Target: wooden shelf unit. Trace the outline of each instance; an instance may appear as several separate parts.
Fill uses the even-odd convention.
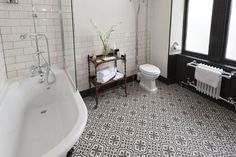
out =
[[[89,55],[88,56],[88,63],[89,85],[89,89],[91,90],[93,84],[95,87],[95,94],[96,104],[94,108],[95,109],[97,109],[98,105],[99,89],[104,86],[106,85],[113,84],[119,82],[123,82],[123,87],[121,84],[121,86],[125,91],[125,96],[127,96],[127,87],[126,82],[127,84],[126,66],[126,56],[125,54],[120,57],[117,56],[117,53],[111,53],[106,56],[107,57],[114,57],[114,59],[108,60],[102,60],[106,57],[103,55],[97,55],[95,60],[93,57]],[[97,82],[97,75],[96,77],[97,72],[97,68],[101,65],[105,63],[113,62],[115,63],[115,67],[117,67],[117,63],[118,61],[122,61],[124,65],[124,77],[117,80],[114,80],[114,77],[105,83],[104,84]],[[91,73],[91,64],[95,65],[94,66],[95,72],[93,76]]]

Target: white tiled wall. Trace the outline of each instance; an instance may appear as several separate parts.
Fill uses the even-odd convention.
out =
[[[99,36],[95,36],[79,37],[78,35],[76,42],[76,53],[77,67],[77,71],[78,87],[80,91],[88,89],[89,85],[88,84],[88,67],[87,58],[88,54],[92,55],[94,51],[94,49],[97,54],[101,54],[103,51],[102,45]],[[111,42],[111,45],[115,42],[121,53],[125,53],[127,56],[127,75],[130,76],[135,74],[135,40],[136,40],[134,32],[128,32],[126,33],[112,34],[110,44]],[[146,34],[146,31],[143,31],[139,32],[139,64],[147,63],[146,62],[146,57],[148,53],[149,55],[150,49],[150,33]],[[123,64],[119,63],[121,64],[118,64],[119,70],[123,71]]]
[[[20,0],[18,4],[10,4],[6,3],[6,0],[0,0],[0,26],[2,30],[4,51],[6,58],[7,72],[10,79],[18,77],[23,77],[28,75],[30,66],[35,63],[35,57],[33,54],[36,50],[35,41],[30,40],[28,39],[24,40],[20,40],[19,36],[24,33],[34,33],[34,28],[32,15],[34,10],[37,15],[36,23],[37,33],[42,33],[46,34],[49,39],[51,58],[53,66],[58,67],[62,67],[63,60],[61,33],[60,17],[58,0],[33,0],[33,5],[31,0]],[[46,45],[44,41],[40,41],[39,45],[41,51],[46,51]]]
[[[2,47],[3,49],[2,45],[1,34],[0,35],[0,92],[5,83],[7,78],[6,75],[5,66],[3,54]],[[1,29],[0,31],[1,33]]]
[[[62,6],[62,13],[63,25],[61,25],[59,10],[60,7],[59,0],[33,0],[33,5],[30,0],[20,0],[18,4],[10,4],[6,3],[6,0],[0,0],[0,27],[2,28],[4,48],[6,59],[7,69],[7,73],[10,79],[14,78],[27,76],[31,65],[35,63],[35,58],[33,54],[36,50],[35,41],[28,40],[20,40],[19,37],[22,33],[34,33],[34,28],[32,16],[33,10],[37,15],[36,26],[37,32],[46,34],[49,39],[49,42],[52,62],[54,67],[63,67],[63,44],[61,31],[61,27],[63,27],[64,31],[65,68],[72,69],[71,73],[73,74],[73,45],[72,22],[70,1],[65,0],[61,0]],[[99,52],[103,52],[101,41],[97,35],[91,36],[81,36],[77,34],[76,39],[76,51],[77,73],[77,78],[79,90],[83,90],[88,89],[88,71],[87,56],[88,54],[92,55],[94,50],[99,54]],[[115,42],[120,51],[127,54],[127,72],[128,76],[133,75],[135,71],[135,33],[123,30],[122,33],[114,33],[111,37],[111,45]],[[150,50],[151,35],[146,33],[145,31],[139,31],[139,64],[146,63],[146,54],[149,54]],[[40,40],[40,50],[46,51],[46,46],[44,42]]]

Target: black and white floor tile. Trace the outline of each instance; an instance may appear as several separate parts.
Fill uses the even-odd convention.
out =
[[[122,89],[115,88],[105,92],[101,93],[99,106],[97,110],[91,109],[95,104],[94,98],[90,97],[85,98],[85,102],[88,108],[89,113],[87,126],[83,134],[75,146],[75,151],[72,157],[163,157],[236,157],[236,114],[192,92],[177,85],[166,86],[165,84],[158,82],[159,91],[154,94],[150,94],[141,89],[137,83],[128,83],[128,97],[123,97],[124,93]]]

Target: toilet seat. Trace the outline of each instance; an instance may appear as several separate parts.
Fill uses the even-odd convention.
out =
[[[160,75],[160,73],[161,73],[159,68],[153,65],[149,64],[143,64],[145,65],[140,65],[139,69],[140,69],[141,72],[147,75],[155,76],[156,75]]]

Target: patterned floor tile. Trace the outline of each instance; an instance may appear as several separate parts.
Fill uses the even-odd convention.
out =
[[[101,93],[100,103],[97,110],[92,109],[95,104],[94,98],[90,97],[85,98],[84,100],[88,108],[88,121],[84,132],[74,147],[75,151],[72,157],[163,157],[219,157],[223,156],[228,157],[236,157],[236,114],[194,93],[175,84],[168,86],[162,83],[158,82],[159,89],[157,93],[150,94],[141,89],[137,83],[128,83],[128,97],[124,97],[124,91],[120,88],[115,88]]]

